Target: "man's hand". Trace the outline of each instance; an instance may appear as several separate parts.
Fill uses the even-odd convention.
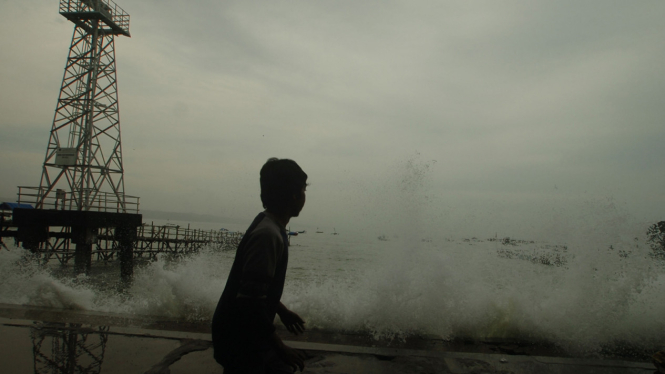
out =
[[[298,314],[289,310],[284,306],[280,302],[281,306],[277,312],[283,324],[284,324],[288,331],[296,335],[303,333],[305,330],[304,326],[305,322]]]

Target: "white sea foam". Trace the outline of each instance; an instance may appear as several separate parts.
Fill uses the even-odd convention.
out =
[[[551,266],[515,259],[498,258],[492,247],[501,244],[477,243],[471,246],[463,242],[428,246],[415,253],[399,253],[399,243],[390,245],[398,252],[365,272],[361,281],[350,285],[337,279],[318,284],[301,282],[285,298],[285,302],[302,311],[312,325],[322,328],[372,332],[376,337],[401,338],[414,334],[432,334],[442,337],[508,338],[549,341],[577,349],[592,350],[611,343],[624,341],[636,345],[658,343],[665,324],[658,316],[665,312],[665,303],[661,297],[665,276],[654,268],[647,251],[628,243],[632,252],[629,258],[619,257],[616,243],[614,249],[569,247],[569,259],[565,266]]]
[[[317,237],[311,236],[308,241],[301,237],[301,246],[292,246],[291,266],[283,301],[307,320],[308,326],[330,330],[344,330],[372,334],[377,338],[400,339],[413,335],[433,335],[441,337],[508,338],[549,341],[575,349],[595,350],[604,345],[623,342],[638,346],[662,343],[664,300],[665,275],[649,255],[647,246],[633,240],[608,244],[573,243],[568,245],[564,266],[550,266],[518,258],[506,258],[496,255],[505,245],[495,242],[466,242],[462,241],[418,242],[404,240],[357,242],[337,258],[332,251],[343,249],[323,242],[316,248]],[[159,316],[171,318],[204,321],[210,318],[224,286],[232,258],[232,253],[202,252],[189,258],[174,262],[161,259],[137,270],[131,287],[123,294],[96,284],[93,276],[70,279],[56,275],[54,268],[42,267],[26,259],[24,250],[0,251],[0,302],[5,303]],[[510,247],[514,250],[536,248],[538,243]],[[619,256],[622,251],[631,253],[626,257]],[[591,243],[598,238],[586,237]]]
[[[51,274],[48,268],[39,265],[39,261],[26,251],[15,248],[11,251],[7,250],[0,251],[0,302],[9,304],[30,305],[71,309],[92,309],[94,304],[95,292],[89,286],[85,285],[85,275],[72,279],[67,278],[61,279]]]

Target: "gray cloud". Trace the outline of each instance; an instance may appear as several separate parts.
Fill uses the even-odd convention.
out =
[[[611,196],[640,220],[663,219],[665,184],[663,106],[665,96],[663,2],[651,1],[636,3],[598,1],[472,2],[396,2],[392,1],[334,2],[143,1],[129,0],[119,3],[132,15],[131,38],[117,38],[116,46],[127,194],[141,196],[145,209],[196,213],[245,218],[259,208],[257,175],[261,164],[270,156],[291,157],[303,165],[312,182],[308,204],[299,222],[316,226],[356,227],[388,200],[401,198],[380,186],[401,183],[396,171],[409,159],[431,164],[423,194],[428,196],[430,214],[452,228],[467,225],[496,229],[533,231],[533,217],[562,202],[574,205],[580,200]],[[72,27],[50,4],[2,2],[0,6],[0,125],[3,180],[0,195],[12,196],[17,184],[37,184]]]

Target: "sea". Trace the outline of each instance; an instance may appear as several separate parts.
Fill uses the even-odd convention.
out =
[[[503,339],[552,344],[572,352],[590,354],[621,345],[635,349],[650,349],[665,345],[665,268],[661,260],[655,259],[641,229],[618,234],[615,227],[588,231],[562,242],[500,237],[455,237],[434,232],[416,231],[377,233],[356,232],[316,233],[312,229],[291,238],[288,276],[282,301],[306,320],[307,327],[332,332],[351,332],[384,341],[405,341],[414,337],[449,340],[460,339]],[[210,320],[227,278],[235,253],[208,247],[185,257],[160,256],[157,260],[139,263],[130,286],[123,288],[119,282],[119,263],[94,262],[90,275],[75,275],[71,264],[64,267],[53,261],[45,265],[21,248],[0,249],[0,303],[66,309],[106,312],[203,323]]]
[[[550,345],[576,355],[592,355],[615,350],[650,352],[665,347],[665,261],[654,254],[654,244],[647,241],[646,230],[653,223],[634,218],[611,197],[570,198],[555,195],[530,201],[528,205],[540,204],[531,218],[524,219],[525,212],[499,205],[493,212],[486,202],[456,210],[431,188],[432,162],[414,157],[393,167],[379,183],[357,188],[355,201],[339,200],[339,206],[354,225],[318,230],[308,226],[305,232],[291,238],[288,271],[282,302],[305,319],[307,328],[325,332],[354,334],[384,342],[404,342],[414,338],[450,341],[512,341]],[[95,261],[88,275],[75,275],[72,263],[63,266],[54,261],[45,264],[24,250],[10,245],[8,249],[0,249],[0,303],[39,307],[111,313],[205,324],[209,322],[225,284],[236,251],[207,247],[185,257],[160,256],[154,261],[138,262],[131,285],[121,284],[119,263]],[[245,230],[244,225],[203,222],[191,224],[191,228]],[[291,229],[300,232],[315,201],[305,206],[305,215],[291,221]],[[501,226],[517,217],[522,219],[517,231]],[[189,222],[167,222],[185,227]],[[310,199],[317,195],[312,184]],[[520,232],[509,237],[504,232]]]

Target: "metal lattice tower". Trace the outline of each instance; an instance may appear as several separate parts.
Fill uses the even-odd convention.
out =
[[[47,207],[58,209],[86,211],[111,209],[120,212],[127,212],[127,203],[124,188],[123,168],[114,43],[114,36],[119,35],[129,36],[129,15],[111,0],[60,0],[59,10],[61,15],[74,23],[75,27],[46,153],[40,185],[37,193],[36,208],[43,209]]]

